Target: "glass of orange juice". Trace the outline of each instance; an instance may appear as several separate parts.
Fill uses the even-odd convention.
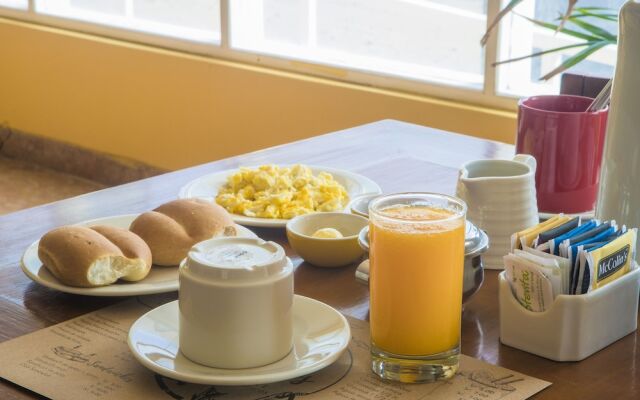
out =
[[[383,196],[372,201],[369,207],[370,228],[370,317],[372,369],[380,378],[404,382],[426,382],[453,377],[458,368],[460,348],[466,205],[462,200],[446,195],[430,193],[403,193]]]

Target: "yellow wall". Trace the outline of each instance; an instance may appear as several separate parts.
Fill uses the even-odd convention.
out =
[[[23,23],[0,18],[0,122],[17,129],[61,140],[89,148],[140,160],[164,168],[180,168],[381,119],[392,118],[443,129],[509,142],[514,140],[515,114],[425,97],[348,84],[106,39]]]

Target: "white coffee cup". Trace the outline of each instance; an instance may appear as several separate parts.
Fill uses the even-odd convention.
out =
[[[536,196],[535,181],[536,159],[530,155],[518,154],[511,160],[477,160],[469,162],[463,165],[459,172],[456,195],[465,201],[468,207],[467,218],[479,228],[485,231],[489,237],[490,244],[488,250],[483,256],[485,268],[492,269],[503,269],[503,256],[510,252],[510,237],[514,233],[537,224],[539,222]]]
[[[260,239],[231,237],[212,239],[196,244],[191,250],[179,268],[180,350],[190,360],[210,367],[231,369],[257,367],[275,362],[286,356],[292,350],[293,338],[292,309],[293,305],[293,267],[281,246],[273,242],[266,242]]]

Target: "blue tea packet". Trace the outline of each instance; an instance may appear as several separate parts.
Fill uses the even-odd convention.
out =
[[[578,227],[583,220],[578,216],[578,217],[573,218],[561,225],[556,227],[540,233],[535,241],[535,247],[543,245],[547,243],[552,239],[564,234]],[[537,250],[543,250],[542,248]]]
[[[559,226],[552,228],[540,233],[534,242],[534,248],[538,250],[546,252],[550,252],[550,240],[566,233],[572,230],[581,225],[581,217],[579,216],[574,218],[573,218]]]
[[[567,252],[569,256],[571,267],[572,292],[573,294],[582,278],[580,266],[580,252],[586,250],[590,251],[607,244],[619,236],[620,236],[622,230],[616,232],[615,227],[610,227],[605,230],[588,239],[581,242],[578,242],[570,246]]]
[[[625,274],[629,271],[635,269],[635,265],[633,261],[635,257],[635,247],[637,232],[636,228],[629,230],[625,227],[616,233],[614,239],[598,246],[595,246],[587,251],[583,249],[580,252],[580,258],[579,267],[580,273],[574,294],[585,294],[606,284]]]
[[[590,281],[589,271],[586,269],[586,259],[585,254],[607,245],[615,240],[627,232],[626,226],[623,226],[622,228],[606,236],[604,233],[599,235],[582,243],[579,243],[571,247],[571,252],[573,255],[575,261],[572,267],[571,292],[573,294],[581,294],[584,286],[588,286]],[[585,272],[587,275],[585,278]]]
[[[555,255],[559,255],[559,248],[560,243],[566,239],[580,234],[584,232],[588,231],[599,225],[599,221],[595,220],[592,220],[571,230],[570,231],[550,240],[549,242],[550,246],[549,247],[550,253]]]
[[[576,263],[577,257],[578,246],[582,245],[586,245],[597,242],[604,241],[608,241],[611,235],[615,234],[617,227],[615,221],[614,221],[604,223],[589,231],[566,240],[560,244],[560,254],[568,257],[573,266]]]
[[[602,233],[610,229],[611,226],[615,226],[615,221],[608,221],[598,225],[594,228],[587,231],[584,231],[578,234],[565,239],[559,244],[559,255],[565,257],[570,258],[569,247],[573,244],[577,244],[581,243]],[[613,228],[615,229],[609,233],[613,233],[618,228]]]

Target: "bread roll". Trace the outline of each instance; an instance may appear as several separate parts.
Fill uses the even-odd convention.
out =
[[[174,266],[179,264],[186,256],[191,247],[197,243],[218,236],[233,236],[237,234],[235,225],[229,213],[222,207],[214,203],[200,199],[180,199],[162,205],[152,211],[143,213],[132,222],[130,230],[140,236],[150,247],[154,264],[165,266]]]
[[[151,253],[149,248],[143,240],[135,234],[124,229],[107,226],[96,226],[91,228],[80,226],[65,226],[53,230],[45,234],[39,242],[38,255],[46,268],[59,280],[66,285],[81,287],[93,287],[111,284],[120,279],[131,281],[141,280],[149,273],[151,266]]]

